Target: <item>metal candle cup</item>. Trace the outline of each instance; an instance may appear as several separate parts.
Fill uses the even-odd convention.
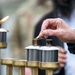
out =
[[[38,57],[38,50],[39,46],[28,46],[27,48],[26,46],[27,52],[27,67],[31,67],[32,69],[32,75],[38,75],[39,62]]]
[[[39,61],[38,58],[38,50],[39,46],[28,46],[27,48],[26,46],[27,52],[27,61]]]
[[[51,46],[52,47],[42,46],[41,45],[40,49],[42,52],[42,56],[41,54],[42,59],[41,62],[58,62],[58,52],[59,48]]]
[[[6,40],[7,36],[7,33],[8,31],[2,28],[0,28],[0,48],[6,48],[7,46]]]

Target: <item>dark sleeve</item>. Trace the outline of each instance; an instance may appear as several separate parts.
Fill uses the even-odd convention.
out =
[[[52,13],[45,15],[37,24],[35,28],[34,34],[34,38],[38,36],[41,29],[42,22],[46,19],[50,18],[54,18],[54,17],[53,13]],[[55,46],[62,46],[63,48],[63,44],[57,37],[51,36],[53,37],[48,37],[48,38],[53,40],[52,45]],[[45,75],[45,70],[43,70],[39,69],[39,75]],[[64,74],[63,70],[64,69],[62,69],[60,74],[56,74],[59,75],[64,75],[63,72]],[[53,16],[52,17],[52,15],[53,15]]]
[[[53,74],[56,75],[65,75],[65,71],[63,67],[58,74]]]
[[[38,75],[47,75],[45,73],[47,72],[44,70],[39,69],[38,73],[39,71]],[[65,75],[65,71],[63,67],[58,74],[52,74],[55,75]]]
[[[75,54],[75,44],[67,43],[69,52],[73,54]]]

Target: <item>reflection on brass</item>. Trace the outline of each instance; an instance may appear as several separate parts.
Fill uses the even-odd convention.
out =
[[[7,47],[7,43],[0,42],[0,48],[6,48]]]
[[[13,63],[13,65],[18,67],[19,66],[24,66],[25,68],[26,64],[26,61],[24,60],[14,60]]]
[[[11,59],[9,58],[5,59],[1,59],[1,64],[4,65],[12,65],[13,64],[13,60],[16,60],[12,58]]]
[[[34,38],[33,41],[33,45],[36,46],[38,45],[38,41],[37,43],[38,39]]]
[[[25,73],[26,61],[24,60],[17,60],[13,61],[13,66],[20,68],[19,69],[19,75],[25,75]]]
[[[39,62],[37,61],[28,61],[27,63],[27,67],[35,67],[33,68],[39,67]]]
[[[57,62],[40,62],[40,67],[46,69],[51,69],[55,70],[58,69],[59,65],[59,63]]]

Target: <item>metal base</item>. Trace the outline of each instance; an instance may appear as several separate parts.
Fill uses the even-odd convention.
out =
[[[38,68],[39,66],[39,62],[37,61],[28,61],[27,63],[27,67],[31,67]]]
[[[21,67],[19,66],[23,67],[21,66],[26,67],[26,65],[27,61],[25,60],[15,60],[14,62],[13,60],[13,65],[17,67]]]
[[[46,71],[46,75],[53,75],[53,71],[58,69],[59,67],[59,63],[57,62],[45,62],[31,61],[19,60],[15,59],[11,58],[13,59],[7,58],[9,59],[1,59],[1,63],[2,65],[6,65],[7,69],[6,67],[6,73],[7,71],[6,75],[13,75],[13,67],[15,67],[19,68],[19,75],[25,75],[25,68],[28,67],[32,69],[32,75],[38,75],[38,68],[43,69],[47,70]]]
[[[12,65],[13,64],[13,60],[16,60],[12,58],[13,59],[9,58],[5,58],[7,59],[1,59],[1,64],[4,65]]]
[[[3,42],[5,43],[1,42],[0,43],[0,48],[7,48],[7,43]]]
[[[40,68],[43,69],[50,69],[55,70],[59,68],[59,63],[57,62],[41,62],[40,64]]]
[[[46,75],[53,75],[53,71],[58,69],[59,67],[59,63],[57,62],[40,62],[40,67],[41,69],[45,69],[46,71]]]

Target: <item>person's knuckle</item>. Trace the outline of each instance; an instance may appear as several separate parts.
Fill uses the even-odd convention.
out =
[[[62,19],[61,18],[57,18],[57,22],[60,23],[62,22]]]
[[[62,58],[63,56],[64,55],[60,54],[59,53],[58,58]]]
[[[62,61],[60,60],[62,59],[58,58],[58,62]]]
[[[63,63],[66,63],[66,59],[65,60],[64,58]]]
[[[58,62],[66,63],[66,59],[64,58],[65,59],[59,58],[58,57]]]
[[[60,20],[60,18],[56,18],[59,20]]]
[[[60,64],[60,67],[64,67],[64,64]]]

